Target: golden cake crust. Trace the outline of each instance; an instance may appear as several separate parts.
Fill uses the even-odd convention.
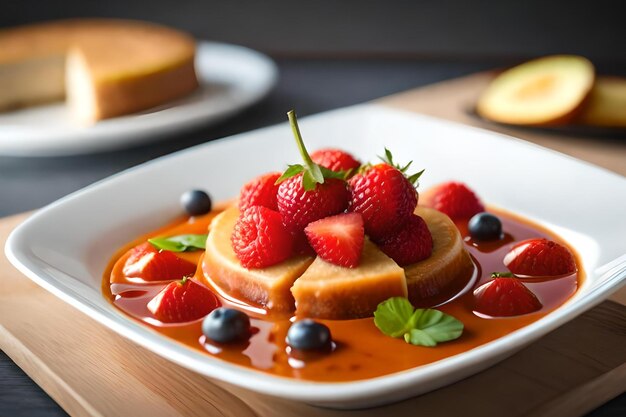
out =
[[[150,108],[187,94],[197,88],[198,84],[194,68],[195,42],[189,35],[160,25],[137,21],[110,19],[75,19],[24,26],[0,30],[0,67],[8,68],[12,65],[35,65],[55,56],[77,55],[90,84],[89,99],[93,101],[92,109],[83,117],[93,121]],[[30,96],[22,101],[9,98],[0,103],[0,107],[8,108],[44,100]],[[66,88],[71,88],[71,81],[67,81]],[[67,91],[68,96],[77,94]]]

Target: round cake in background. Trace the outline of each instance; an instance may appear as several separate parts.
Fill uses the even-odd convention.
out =
[[[147,22],[111,19],[76,19],[21,26],[0,31],[0,112],[53,101],[66,100],[73,118],[80,124],[91,124],[100,120],[144,110],[162,104],[190,93],[199,87],[194,68],[195,42],[191,36],[176,30]]]

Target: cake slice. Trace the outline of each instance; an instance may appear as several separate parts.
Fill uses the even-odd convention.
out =
[[[303,317],[332,319],[351,319],[371,316],[380,302],[395,296],[407,297],[407,290],[404,270],[380,250],[377,246],[366,239],[359,266],[355,268],[345,268],[329,263],[318,257],[295,283],[291,289],[296,302],[296,314]]]
[[[71,113],[79,123],[88,124],[96,121],[153,107],[189,93],[198,87],[194,67],[195,41],[186,34],[161,26],[144,22],[108,19],[76,19],[17,27],[0,31],[0,110],[4,110],[67,98]]]
[[[425,220],[433,239],[433,252],[429,258],[411,265],[405,266],[405,269],[409,300],[416,306],[423,306],[439,298],[461,289],[470,279],[474,270],[474,266],[469,254],[465,249],[462,237],[453,221],[445,214],[435,209],[418,206],[415,213]]]
[[[290,290],[295,280],[302,275],[307,268],[313,261],[313,257],[303,256],[295,256],[282,263],[261,269],[247,269],[241,265],[232,248],[231,241],[231,236],[240,211],[235,207],[231,207],[220,214],[213,220],[206,244],[206,251],[203,266],[203,272],[209,280],[232,297],[256,303],[274,311],[287,312],[295,310],[294,299]]]

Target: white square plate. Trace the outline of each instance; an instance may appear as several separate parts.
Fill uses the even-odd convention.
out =
[[[626,181],[623,177],[555,152],[498,134],[428,117],[368,104],[325,113],[302,119],[301,128],[309,149],[337,145],[366,160],[380,154],[384,146],[391,148],[400,161],[414,160],[414,166],[426,168],[421,188],[449,179],[459,179],[471,185],[486,202],[511,210],[545,225],[568,241],[580,254],[587,278],[575,296],[554,312],[534,323],[502,338],[461,354],[427,365],[374,379],[341,383],[316,383],[278,377],[228,363],[190,349],[153,331],[124,315],[107,301],[101,293],[102,274],[110,258],[117,249],[135,237],[163,224],[179,213],[178,199],[181,193],[192,188],[206,188],[216,201],[236,196],[241,184],[254,176],[299,159],[288,123],[239,135],[186,150],[134,168],[64,198],[39,211],[15,230],[7,241],[6,252],[11,262],[30,278],[65,301],[124,336],[170,360],[204,375],[270,395],[334,407],[359,408],[395,401],[429,391],[477,372],[504,358],[598,303],[619,287],[626,277]]]

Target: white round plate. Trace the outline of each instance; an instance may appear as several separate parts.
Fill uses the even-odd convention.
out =
[[[278,73],[276,65],[270,58],[260,53],[244,47],[220,43],[203,41],[198,43],[196,57],[196,69],[201,88],[189,96],[143,112],[104,120],[92,126],[81,126],[73,123],[64,102],[27,108],[0,114],[0,155],[29,156],[55,156],[88,153],[117,149],[160,139],[173,132],[203,125],[213,124],[240,111],[264,97],[275,85]]]

